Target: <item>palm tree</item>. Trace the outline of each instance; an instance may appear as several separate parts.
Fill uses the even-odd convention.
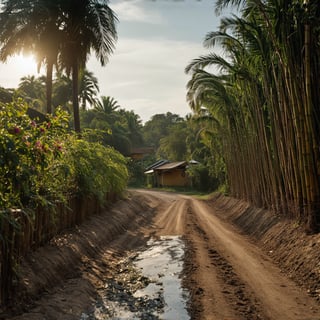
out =
[[[113,97],[107,96],[102,96],[101,99],[100,103],[96,104],[94,107],[93,111],[95,114],[95,121],[101,122],[107,124],[109,124],[104,128],[113,131],[112,128],[113,127],[115,123],[120,123],[121,115],[118,111],[120,107],[117,100],[116,101]]]
[[[39,96],[39,92],[43,91],[44,87],[42,80],[43,79],[36,78],[36,77],[32,75],[33,76],[28,75],[30,76],[25,76],[20,79],[20,83],[19,84],[18,89],[22,91],[29,97],[33,99],[38,98]]]
[[[127,130],[127,135],[131,143],[132,148],[133,147],[139,147],[143,145],[142,126],[140,117],[131,110],[132,111],[123,110],[123,109],[119,111],[122,115],[123,119],[125,122],[125,126]]]
[[[47,112],[51,113],[52,81],[53,66],[57,63],[58,56],[62,67],[66,69],[68,73],[72,72],[73,86],[73,101],[75,130],[80,132],[79,105],[79,73],[84,67],[91,51],[95,51],[96,55],[103,67],[108,60],[108,56],[113,52],[115,41],[117,37],[115,26],[117,19],[113,11],[109,8],[107,0],[23,0],[19,1],[8,0],[4,2],[0,18],[1,27],[0,36],[1,45],[0,54],[0,59],[4,61],[11,55],[24,51],[35,52],[40,66],[45,63],[47,70]]]
[[[45,98],[45,85],[42,77],[38,78],[34,76],[25,76],[20,79],[20,82],[18,87],[18,91],[26,100],[27,101],[32,104],[32,107],[42,112],[44,111],[43,109]]]
[[[23,51],[31,52],[35,53],[38,63],[39,70],[41,65],[45,65],[47,73],[46,82],[47,113],[52,113],[52,84],[53,66],[56,64],[61,42],[62,28],[63,21],[61,19],[62,15],[60,9],[59,0],[23,0],[19,1],[11,0],[3,1],[2,11],[0,15],[0,21],[2,26],[0,34],[1,47],[0,54],[0,58],[3,62],[10,56],[16,53]]]
[[[82,109],[82,110],[86,110],[87,103],[88,104],[93,107],[95,106],[100,104],[100,103],[97,97],[99,90],[98,80],[94,75],[94,74],[86,69],[85,69],[80,73],[79,84],[79,98],[81,103]]]
[[[63,28],[64,38],[61,54],[61,63],[68,73],[72,73],[73,87],[73,105],[75,130],[80,133],[79,102],[78,95],[79,89],[79,73],[85,66],[91,50],[94,51],[102,66],[104,66],[108,60],[109,55],[113,52],[115,42],[117,37],[116,26],[117,19],[113,11],[110,9],[106,0],[65,0],[62,4],[64,15],[64,24]]]
[[[109,115],[111,114],[119,108],[120,108],[120,104],[119,106],[117,99],[116,101],[113,97],[107,96],[102,96],[101,99],[102,100],[100,104],[97,105],[93,108],[97,111],[102,112]]]
[[[94,107],[102,105],[97,96],[99,91],[98,81],[96,77],[91,72],[84,68],[81,73],[79,79],[79,99],[81,103],[82,110],[86,110],[87,105]],[[72,96],[72,81],[68,75],[58,72],[55,80],[53,84],[53,106],[63,106],[71,112],[68,107],[72,102],[71,100]]]

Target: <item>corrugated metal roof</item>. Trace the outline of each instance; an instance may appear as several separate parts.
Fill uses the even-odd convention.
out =
[[[158,160],[158,161],[154,163],[146,168],[146,171],[157,168],[158,167],[169,162],[168,160]]]
[[[186,165],[188,163],[185,161],[180,161],[182,162],[177,162],[167,163],[158,167],[154,168],[154,170],[167,170],[176,168],[180,166]]]

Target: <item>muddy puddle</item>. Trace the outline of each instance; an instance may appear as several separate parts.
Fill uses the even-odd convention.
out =
[[[113,278],[108,280],[104,287],[100,292],[100,296],[94,306],[94,310],[89,313],[83,313],[80,320],[94,320],[110,319],[121,320],[128,319],[132,320],[136,319],[151,320],[155,319],[176,320],[176,319],[185,320],[190,319],[187,309],[188,292],[182,288],[180,276],[182,272],[185,246],[183,240],[177,236],[166,236],[159,239],[152,239],[148,241],[147,247],[143,250],[121,261],[118,266],[118,272]]]

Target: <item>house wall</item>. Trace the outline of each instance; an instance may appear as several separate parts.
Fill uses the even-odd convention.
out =
[[[184,169],[174,169],[169,171],[163,172],[162,171],[158,172],[158,185],[161,186],[185,186],[189,185],[189,179]]]

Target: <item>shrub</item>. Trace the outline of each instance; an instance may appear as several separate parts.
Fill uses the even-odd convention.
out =
[[[98,207],[103,204],[107,193],[121,193],[126,186],[128,175],[125,158],[112,148],[103,146],[97,142],[92,143],[79,138],[68,130],[69,119],[65,112],[58,110],[54,116],[47,115],[45,120],[41,122],[30,119],[26,112],[28,107],[23,101],[19,100],[8,104],[0,104],[0,255],[1,259],[0,268],[1,277],[0,286],[0,302],[6,304],[13,291],[13,281],[21,255],[26,253],[32,247],[36,247],[48,240],[58,231],[82,221],[81,210],[65,210],[67,201],[76,195],[93,198],[99,200]]]
[[[68,120],[65,113],[58,111],[55,116],[48,116],[46,122],[38,123],[34,120],[30,119],[26,113],[28,106],[20,100],[15,102],[7,104],[0,104],[0,208],[18,208],[29,206],[32,202],[49,195],[53,196],[60,187],[61,183],[55,179],[54,175],[50,174],[56,163],[56,159],[60,158],[63,152],[63,143],[68,124]]]
[[[125,158],[117,151],[110,147],[106,147],[97,142],[94,143],[79,139],[75,136],[70,136],[66,144],[67,148],[63,160],[67,168],[68,165],[72,173],[69,177],[69,185],[72,187],[70,191],[79,195],[93,195],[102,201],[107,193],[112,191],[118,193],[122,192],[126,186],[128,178],[128,173]]]

